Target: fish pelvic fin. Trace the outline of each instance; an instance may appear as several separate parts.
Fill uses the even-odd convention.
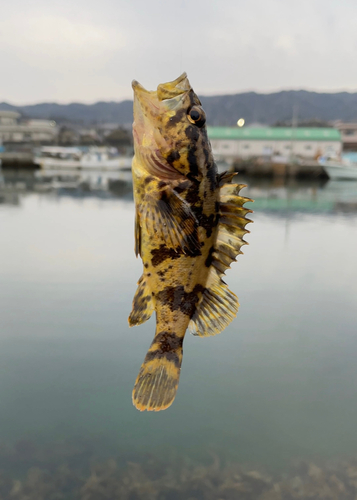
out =
[[[134,406],[141,411],[158,411],[166,409],[173,403],[177,390],[178,386],[183,353],[182,349],[183,337],[179,337],[173,332],[161,332],[157,333],[141,367],[134,387],[132,397]]]
[[[138,282],[138,287],[134,296],[131,314],[128,319],[129,325],[130,327],[142,324],[150,318],[154,310],[154,306],[151,293],[144,277],[145,276],[141,276]]]

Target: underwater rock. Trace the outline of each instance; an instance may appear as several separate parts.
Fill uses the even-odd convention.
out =
[[[211,463],[202,464],[175,456],[169,459],[141,456],[135,460],[129,461],[120,456],[104,461],[95,460],[92,447],[85,443],[61,443],[41,449],[29,442],[22,441],[14,447],[0,446],[0,500],[215,500],[357,500],[357,460],[353,458],[346,460],[337,460],[333,463],[319,463],[303,461],[283,471],[279,474],[269,475],[257,468],[250,468],[240,463],[226,463],[213,456]]]

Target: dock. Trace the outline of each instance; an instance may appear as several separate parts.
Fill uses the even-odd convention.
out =
[[[32,152],[22,152],[18,151],[14,152],[8,151],[10,152],[0,152],[0,156],[1,166],[4,168],[8,167],[9,168],[38,168],[34,161],[34,156]]]

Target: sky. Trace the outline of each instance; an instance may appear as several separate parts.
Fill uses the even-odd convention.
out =
[[[83,0],[14,0],[2,3],[0,21],[0,100],[14,104],[31,104],[39,102],[75,102],[118,101],[132,97],[131,80],[136,79],[148,89],[155,89],[159,83],[173,80],[183,72],[187,72],[192,86],[198,94],[208,95],[254,91],[267,93],[287,89],[302,89],[322,91],[357,91],[357,31],[356,26],[357,4],[355,0]]]

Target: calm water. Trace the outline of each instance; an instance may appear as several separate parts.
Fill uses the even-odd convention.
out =
[[[357,185],[353,183],[295,184],[250,181],[245,194],[256,198],[254,220],[243,255],[227,274],[227,282],[240,299],[241,307],[237,318],[221,335],[206,339],[186,336],[180,388],[173,406],[162,413],[140,413],[131,404],[131,391],[140,366],[154,334],[154,319],[139,327],[129,329],[127,321],[142,263],[134,257],[133,227],[134,209],[129,187],[119,183],[119,189],[111,191],[101,188],[55,187],[47,192],[30,174],[23,176],[7,172],[0,196],[0,434],[0,443],[11,446],[19,442],[31,442],[40,447],[56,442],[83,440],[90,443],[97,456],[176,453],[202,461],[212,451],[225,458],[277,467],[294,458],[349,456],[357,453]]]

